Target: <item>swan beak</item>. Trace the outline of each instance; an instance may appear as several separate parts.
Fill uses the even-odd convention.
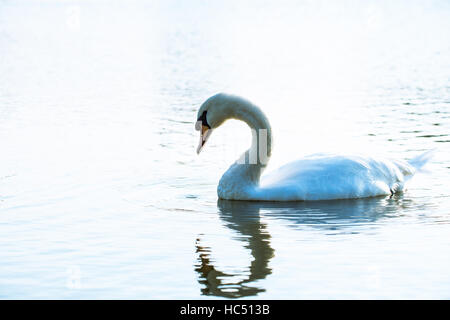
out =
[[[212,132],[212,128],[211,130],[208,126],[201,125],[201,124],[200,120],[196,125],[196,130],[199,130],[200,132],[200,139],[199,144],[197,150],[197,154],[199,154]],[[200,125],[199,123],[200,121]]]

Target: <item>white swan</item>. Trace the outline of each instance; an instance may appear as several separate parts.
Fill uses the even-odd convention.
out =
[[[252,129],[252,144],[250,149],[226,171],[220,180],[217,190],[219,198],[231,200],[284,201],[321,200],[358,198],[387,195],[404,190],[406,181],[410,179],[418,169],[424,165],[432,154],[427,152],[409,161],[391,160],[374,157],[320,154],[309,156],[283,166],[260,180],[261,173],[267,165],[267,161],[271,154],[272,138],[270,125],[266,116],[258,107],[240,97],[220,93],[211,97],[203,103],[198,112],[197,118],[196,129],[200,131],[200,142],[197,150],[199,154],[214,128],[218,127],[228,119],[237,119],[246,122]]]

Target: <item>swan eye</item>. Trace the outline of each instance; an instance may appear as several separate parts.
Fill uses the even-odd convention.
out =
[[[209,128],[210,130],[211,128],[212,127],[208,124],[206,115],[207,113],[207,111],[204,111],[201,116],[197,119],[197,122],[201,121],[201,125]]]

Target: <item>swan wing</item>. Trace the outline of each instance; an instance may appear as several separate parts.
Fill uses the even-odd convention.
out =
[[[384,195],[397,191],[401,191],[404,187],[405,177],[411,176],[415,171],[413,166],[406,162],[372,157],[317,154],[287,164],[269,174],[262,177],[260,188],[256,190],[257,196],[263,200],[276,200],[280,201],[293,200],[320,200],[354,198]]]

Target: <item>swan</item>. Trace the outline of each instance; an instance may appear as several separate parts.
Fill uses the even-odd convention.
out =
[[[195,127],[200,133],[200,140],[197,150],[198,155],[214,130],[228,119],[235,119],[243,121],[252,129],[252,146],[222,175],[217,188],[218,199],[233,200],[270,201],[299,201],[345,199],[392,195],[405,189],[405,183],[431,158],[431,150],[408,161],[387,159],[379,157],[369,157],[361,155],[321,154],[311,155],[285,165],[267,175],[261,176],[271,155],[272,147],[272,131],[268,120],[260,108],[243,98],[223,93],[219,93],[206,100],[199,108]]]

